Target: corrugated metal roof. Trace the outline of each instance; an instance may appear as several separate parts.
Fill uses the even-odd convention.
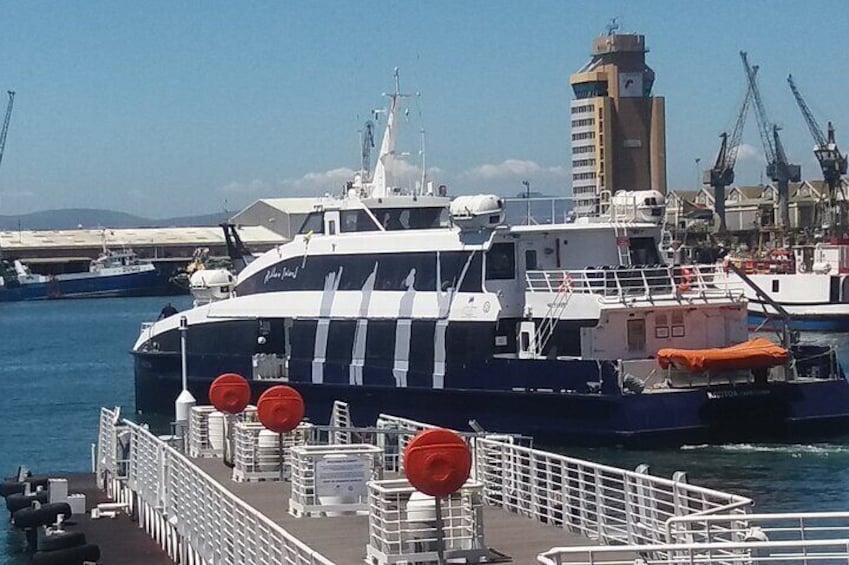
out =
[[[108,247],[167,245],[178,245],[199,246],[224,243],[223,228],[217,227],[160,228],[106,229],[106,243]],[[99,230],[0,231],[0,249],[54,248],[97,247],[102,246],[104,230]],[[263,226],[243,226],[238,229],[238,233],[243,242],[249,247],[253,244],[275,244],[285,241],[279,234]]]
[[[297,198],[271,198],[261,199],[257,201],[287,213],[292,214],[302,214],[314,211],[316,206],[322,203],[324,199],[320,197],[301,197]],[[249,210],[255,205],[251,205],[240,213],[240,214]]]

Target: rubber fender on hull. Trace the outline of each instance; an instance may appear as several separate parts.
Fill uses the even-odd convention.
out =
[[[38,544],[38,551],[43,552],[52,552],[84,545],[86,544],[85,533],[77,531],[62,531],[46,535],[41,537]]]
[[[36,552],[32,557],[31,563],[34,565],[82,565],[86,562],[99,562],[101,553],[98,545],[90,544],[85,544],[79,546],[47,552],[43,551]]]
[[[27,508],[31,506],[32,502],[36,501],[42,504],[46,504],[49,499],[49,494],[46,490],[41,492],[25,495],[21,493],[11,494],[6,497],[6,506],[11,514],[21,509]]]
[[[40,486],[46,489],[48,486],[48,477],[31,477],[22,482],[19,482],[15,480],[7,480],[0,484],[0,496],[7,497],[11,494],[23,493],[25,489],[25,483],[29,483],[31,486],[31,490],[34,491]]]
[[[30,508],[26,508],[19,510],[13,514],[13,519],[15,527],[22,529],[31,528],[54,523],[58,515],[64,515],[66,519],[72,516],[70,505],[67,503],[53,503],[42,505],[39,509]]]

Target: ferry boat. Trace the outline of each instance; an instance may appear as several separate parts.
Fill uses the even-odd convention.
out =
[[[159,272],[152,263],[141,262],[133,251],[129,249],[112,250],[105,247],[97,259],[92,261],[87,272],[52,275],[33,274],[28,266],[17,260],[0,264],[0,302],[70,298],[119,297],[167,294],[171,291],[168,277]]]
[[[185,360],[188,388],[203,403],[211,381],[221,373],[236,372],[248,378],[255,394],[284,381],[304,395],[312,418],[326,420],[333,400],[350,402],[357,420],[368,421],[386,411],[455,428],[466,427],[470,418],[490,431],[508,430],[562,443],[646,445],[788,437],[809,433],[839,432],[849,421],[849,387],[830,347],[788,345],[783,356],[766,363],[757,346],[723,352],[748,340],[745,291],[724,275],[721,265],[666,266],[659,258],[663,196],[655,191],[615,195],[605,217],[510,225],[505,222],[505,200],[493,195],[463,196],[450,200],[443,189],[405,192],[393,184],[391,174],[400,99],[397,82],[375,171],[363,171],[349,183],[343,197],[319,199],[297,236],[256,259],[239,273],[232,296],[145,326],[133,347],[137,411],[172,413]],[[708,363],[690,363],[712,349]]]
[[[755,328],[774,326],[780,324],[783,318],[788,317],[791,329],[809,331],[849,331],[849,246],[849,242],[836,242],[776,249],[761,257],[730,259],[759,290],[747,285],[744,288],[749,304],[748,308],[750,325]]]

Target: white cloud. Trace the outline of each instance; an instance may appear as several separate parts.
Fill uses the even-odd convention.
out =
[[[265,181],[259,179],[255,179],[247,182],[239,181],[233,181],[219,188],[219,192],[230,194],[244,194],[251,195],[268,191],[270,192],[272,189],[271,185]]]
[[[742,161],[751,160],[758,160],[762,159],[762,155],[760,151],[754,146],[749,144],[742,143],[738,146],[737,153],[737,159]]]
[[[473,179],[493,180],[522,177],[533,177],[538,176],[566,178],[568,175],[566,168],[560,166],[544,167],[533,161],[529,160],[508,159],[498,164],[486,164],[478,166],[461,173],[461,177],[465,177]]]
[[[347,181],[351,180],[355,171],[349,168],[343,167],[321,172],[310,172],[299,178],[291,179],[285,179],[279,183],[278,189],[286,193],[292,192],[303,193],[329,192],[334,193]]]

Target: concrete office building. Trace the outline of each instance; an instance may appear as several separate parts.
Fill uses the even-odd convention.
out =
[[[645,62],[645,36],[633,34],[615,34],[611,28],[610,33],[594,39],[591,60],[569,78],[575,97],[571,104],[572,162],[572,183],[577,213],[585,215],[604,211],[606,198],[619,190],[641,190],[654,189],[666,193],[665,98],[651,96],[655,73]]]

